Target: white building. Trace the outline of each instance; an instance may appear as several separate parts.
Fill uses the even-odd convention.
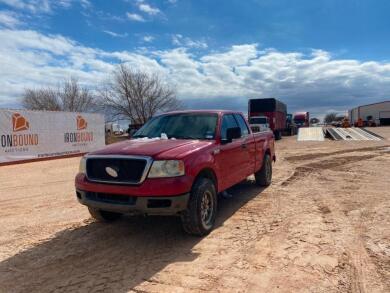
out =
[[[352,125],[360,118],[364,121],[367,121],[371,119],[378,125],[390,125],[390,101],[385,101],[366,105],[359,106],[350,110],[349,111],[349,118]]]

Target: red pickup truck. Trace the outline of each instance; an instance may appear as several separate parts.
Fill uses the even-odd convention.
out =
[[[90,153],[81,159],[79,172],[75,178],[76,194],[79,202],[87,206],[93,218],[102,221],[112,221],[124,214],[169,215],[180,215],[185,232],[195,235],[206,235],[212,230],[216,217],[218,199],[217,194],[246,179],[250,175],[254,173],[257,185],[266,186],[271,185],[272,173],[272,161],[275,161],[273,132],[264,132],[253,134],[242,114],[238,112],[213,110],[204,111],[189,111],[171,112],[154,117],[135,133],[131,140],[110,145],[101,150]]]

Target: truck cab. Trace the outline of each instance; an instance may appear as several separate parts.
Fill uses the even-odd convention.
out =
[[[296,112],[298,113],[294,113],[293,120],[297,127],[309,127],[309,112]]]
[[[249,118],[249,122],[252,132],[256,133],[257,132],[268,131],[270,128],[268,117],[264,116],[253,116]]]

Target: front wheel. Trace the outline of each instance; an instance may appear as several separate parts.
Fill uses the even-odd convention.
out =
[[[215,188],[214,184],[210,179],[204,178],[199,178],[195,183],[192,189],[189,200],[187,209],[181,214],[181,217],[183,228],[187,233],[198,236],[203,236],[209,234],[213,228],[215,222],[217,210],[217,197]]]
[[[255,176],[256,184],[262,186],[268,186],[271,184],[272,178],[272,162],[271,158],[269,154],[267,154],[264,156],[262,168],[258,171],[255,174]]]
[[[89,212],[92,217],[96,220],[100,222],[110,222],[114,221],[118,219],[123,215],[119,213],[118,213],[101,210],[89,207],[88,208]]]

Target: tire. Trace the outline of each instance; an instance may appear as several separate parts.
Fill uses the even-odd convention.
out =
[[[282,138],[281,131],[275,131],[274,136],[275,136],[275,140],[280,140]]]
[[[199,178],[195,183],[192,188],[189,201],[187,209],[181,214],[181,218],[183,229],[189,234],[199,236],[203,236],[209,234],[212,230],[214,226],[217,212],[217,196],[214,184],[210,179],[204,178]]]
[[[118,213],[101,210],[89,207],[88,208],[89,212],[92,217],[96,220],[100,222],[111,222],[116,220],[120,218],[123,215],[120,213]]]
[[[272,180],[272,162],[271,158],[269,154],[267,154],[264,156],[262,168],[258,171],[255,174],[255,176],[256,184],[260,186],[268,186],[271,184]]]

